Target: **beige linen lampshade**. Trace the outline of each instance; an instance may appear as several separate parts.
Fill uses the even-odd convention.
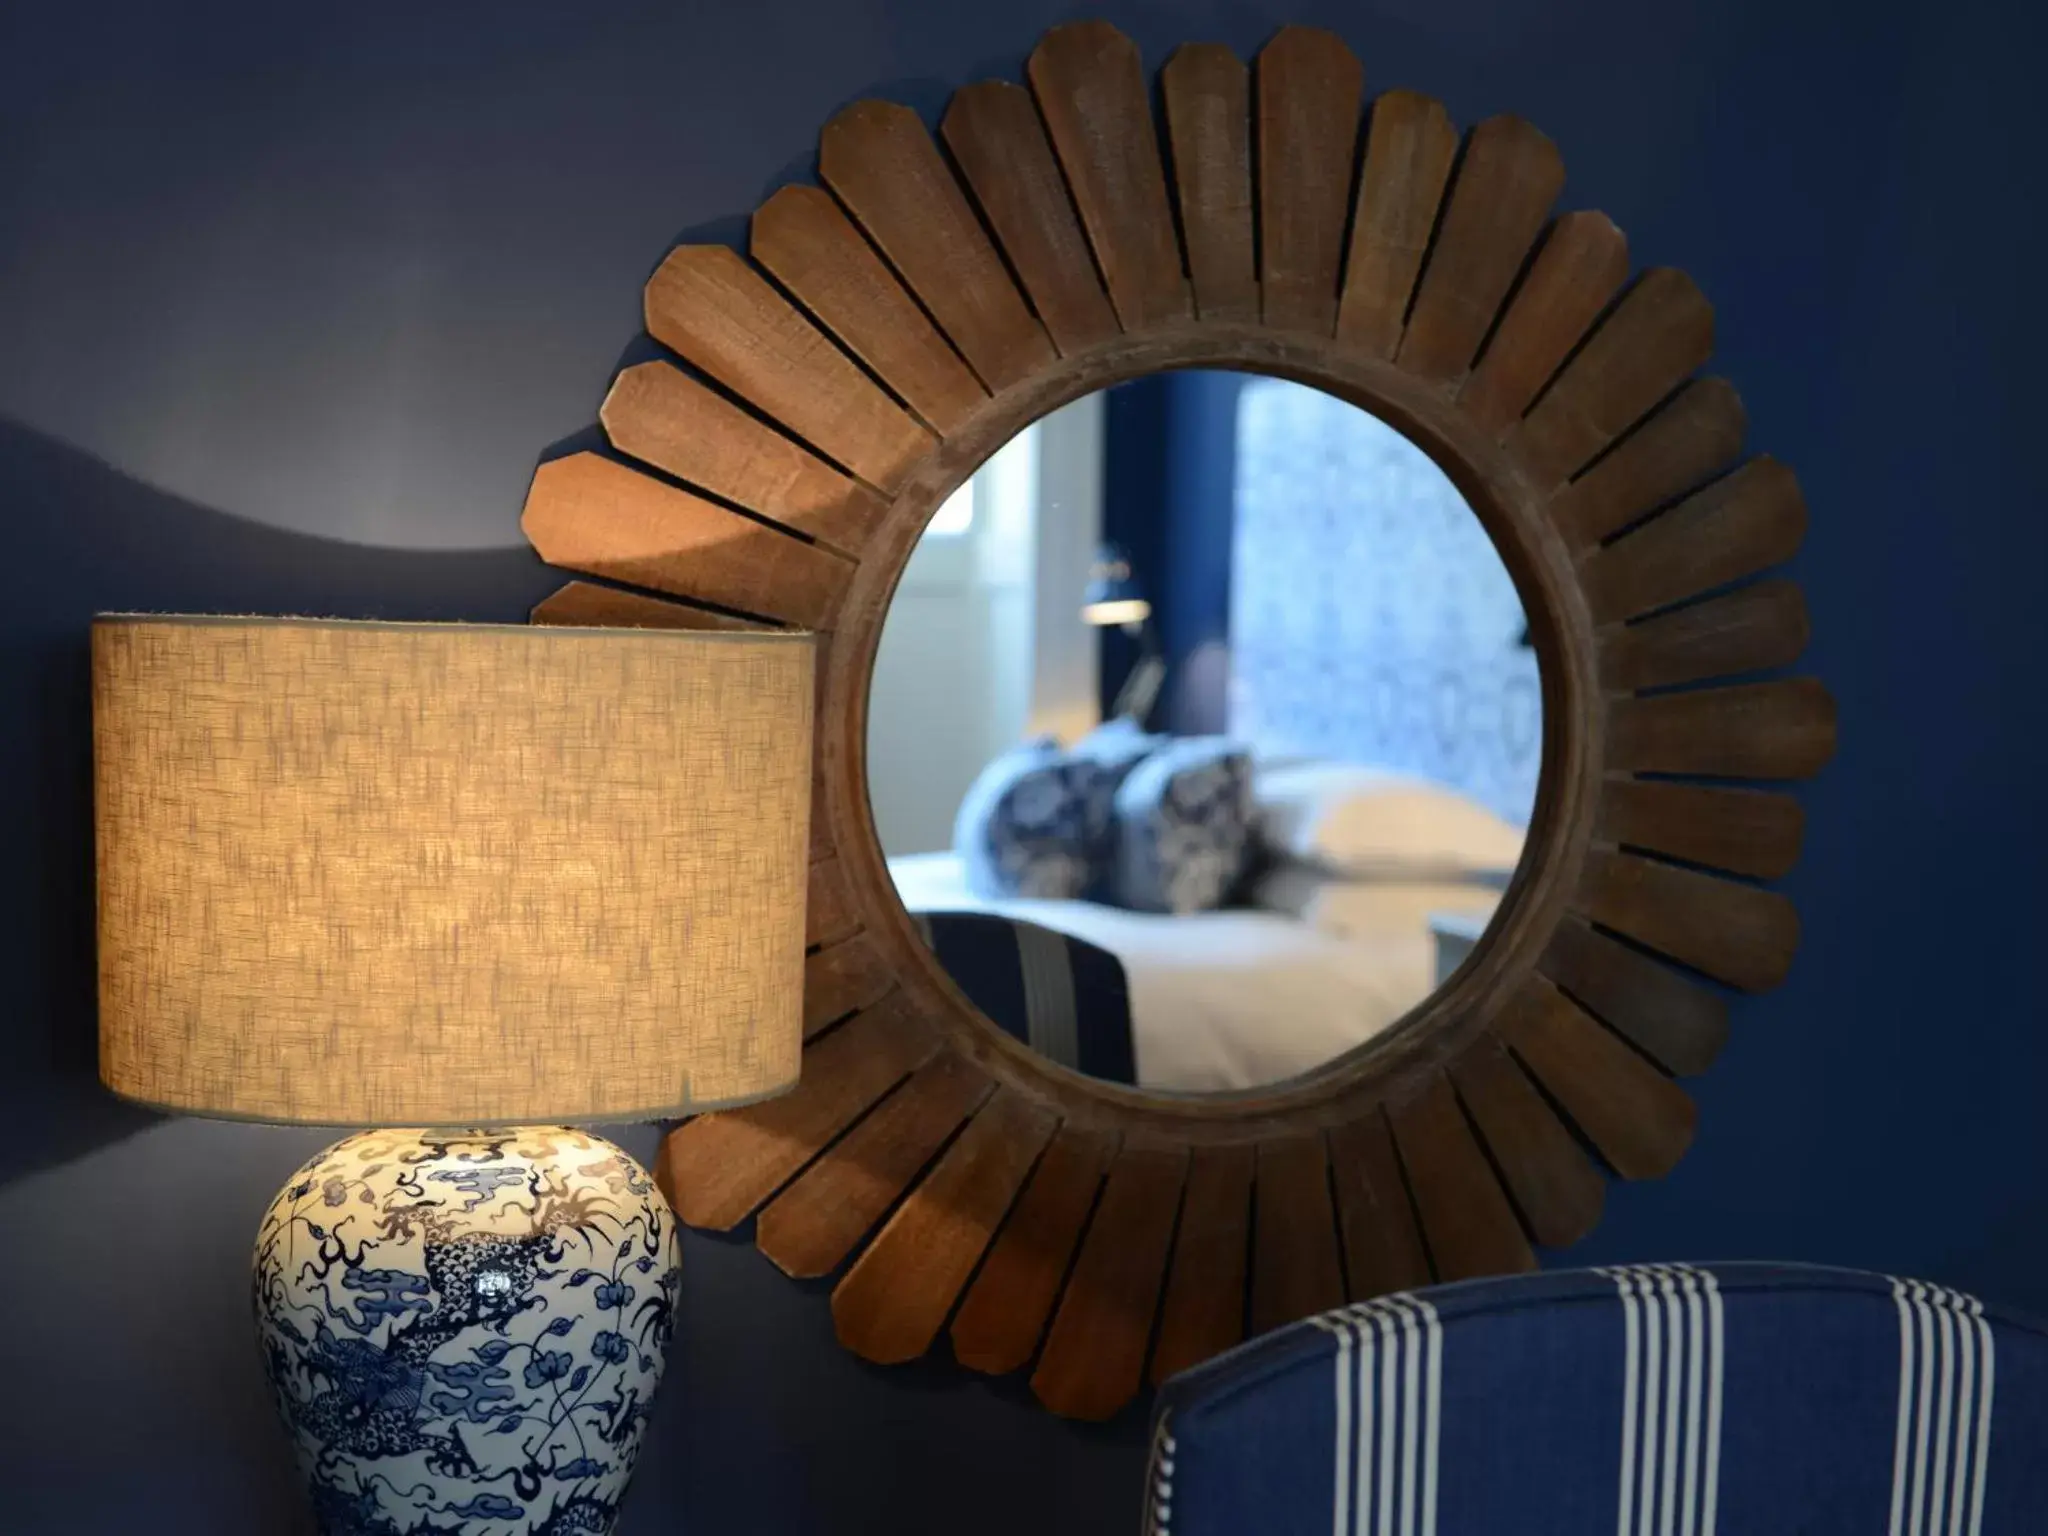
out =
[[[790,633],[107,616],[93,626],[102,1079],[118,1094],[164,1108],[277,1122],[442,1126],[656,1118],[762,1098],[791,1086],[799,1069],[812,716],[813,637]]]

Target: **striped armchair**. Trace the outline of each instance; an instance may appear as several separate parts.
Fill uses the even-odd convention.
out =
[[[1157,1405],[1145,1524],[1149,1536],[1874,1536],[2021,1536],[2048,1531],[2048,1332],[2034,1322],[1937,1286],[1851,1271],[1765,1264],[1668,1265],[1530,1275],[1444,1286],[1347,1307],[1260,1338],[1168,1382]]]

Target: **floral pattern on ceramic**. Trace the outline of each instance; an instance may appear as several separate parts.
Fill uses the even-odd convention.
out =
[[[1117,904],[1138,910],[1184,913],[1215,909],[1231,896],[1251,864],[1253,816],[1250,757],[1241,746],[1212,737],[1177,740],[1142,760],[1123,781],[1115,796],[1115,844],[1112,883]]]
[[[570,1129],[538,1128],[499,1132],[366,1131],[333,1145],[306,1164],[277,1197],[258,1231],[253,1298],[266,1370],[326,1536],[596,1536],[610,1532],[637,1455],[673,1328],[680,1269],[676,1223],[644,1169],[609,1141]]]

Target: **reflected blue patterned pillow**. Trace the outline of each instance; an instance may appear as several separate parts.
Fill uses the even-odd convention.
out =
[[[1020,746],[987,764],[970,787],[957,813],[953,839],[970,891],[983,898],[1015,897],[1064,900],[1079,897],[1089,882],[1094,834],[1090,819],[1096,771],[1089,763],[1069,761],[1049,737]]]
[[[1110,882],[1117,903],[1132,909],[1176,913],[1209,910],[1221,905],[1236,887],[1250,863],[1252,814],[1250,754],[1239,745],[1213,737],[1176,741],[1147,756],[1124,779],[1114,798],[1115,832]]]
[[[1114,797],[1126,778],[1145,759],[1171,742],[1169,737],[1149,734],[1134,720],[1124,716],[1098,725],[1073,744],[1069,760],[1089,766],[1093,771],[1088,780],[1091,834],[1098,840],[1096,856],[1105,867],[1113,860]]]

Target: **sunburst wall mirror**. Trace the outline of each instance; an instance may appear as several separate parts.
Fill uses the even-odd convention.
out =
[[[1631,271],[1623,234],[1601,213],[1554,211],[1565,173],[1554,145],[1527,122],[1496,116],[1459,133],[1439,103],[1399,89],[1365,100],[1360,62],[1330,33],[1287,27],[1248,64],[1218,45],[1181,47],[1150,82],[1131,40],[1090,21],[1047,32],[1020,82],[984,81],[954,94],[934,135],[910,108],[864,100],[824,126],[815,185],[784,186],[753,214],[746,250],[685,245],[646,284],[646,329],[668,355],[621,371],[600,412],[610,449],[548,461],[535,474],[522,525],[543,559],[581,575],[538,609],[537,623],[811,627],[823,635],[809,903],[805,1065],[799,1090],[768,1105],[691,1120],[666,1139],[659,1178],[685,1223],[725,1231],[755,1218],[758,1248],[789,1276],[826,1277],[842,1344],[877,1363],[947,1350],[970,1371],[1020,1373],[1054,1413],[1107,1418],[1153,1381],[1290,1319],[1401,1287],[1528,1268],[1595,1225],[1607,1177],[1660,1177],[1691,1142],[1695,1107],[1677,1080],[1707,1069],[1725,1039],[1728,997],[1779,983],[1799,936],[1791,903],[1764,885],[1794,864],[1802,830],[1798,803],[1759,783],[1811,776],[1834,750],[1833,705],[1815,681],[1781,675],[1808,637],[1800,591],[1768,573],[1800,545],[1806,511],[1788,469],[1742,453],[1745,414],[1731,385],[1707,376],[1713,313],[1680,271]],[[1299,1071],[1199,1093],[1087,1073],[997,1023],[939,958],[880,833],[870,714],[887,619],[915,579],[935,514],[1034,424],[1124,381],[1195,368],[1305,384],[1400,436],[1489,540],[1521,623],[1540,716],[1517,855],[1459,964]]]

